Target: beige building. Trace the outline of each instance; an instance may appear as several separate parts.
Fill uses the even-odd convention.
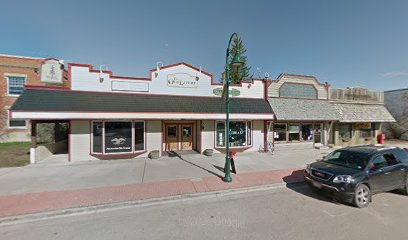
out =
[[[275,148],[294,147],[302,146],[307,147],[315,146],[320,147],[333,145],[340,146],[347,146],[365,144],[373,144],[377,143],[377,137],[381,132],[382,123],[395,121],[384,106],[384,92],[373,92],[363,88],[332,89],[328,83],[320,83],[315,77],[302,75],[288,74],[281,74],[277,79],[269,82],[268,93],[269,100],[275,115],[276,119],[268,124],[268,140],[275,142]]]

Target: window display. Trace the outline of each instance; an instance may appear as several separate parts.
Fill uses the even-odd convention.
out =
[[[132,122],[105,122],[105,139],[104,137],[105,143],[105,153],[113,153],[132,152]]]
[[[135,122],[134,124],[135,146],[135,151],[143,151],[144,149],[144,122]]]
[[[251,145],[251,129],[250,122],[242,121],[231,121],[230,124],[230,147],[244,147],[250,145]],[[216,146],[219,147],[225,147],[226,130],[224,121],[217,121],[216,124]]]
[[[143,151],[145,147],[145,135],[144,122],[120,121],[116,122],[112,121],[92,121],[92,153],[104,154],[125,153],[130,153],[134,152]]]
[[[275,141],[287,141],[286,138],[286,124],[282,124],[276,123],[278,124],[274,124],[274,137]]]
[[[102,136],[103,126],[103,122],[93,122],[93,152],[96,153],[102,153]]]
[[[302,124],[301,130],[302,132],[302,140],[305,141],[309,141],[313,140],[313,129],[312,124]]]
[[[343,123],[339,124],[339,138],[345,140],[351,139],[352,137],[352,127],[351,123]]]
[[[299,141],[300,139],[299,140],[300,134],[300,125],[298,124],[290,124],[288,125],[289,141]]]

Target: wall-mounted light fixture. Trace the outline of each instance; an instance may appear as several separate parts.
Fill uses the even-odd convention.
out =
[[[270,74],[267,72],[265,72],[264,75],[264,79],[269,79]]]
[[[163,63],[159,61],[159,62],[156,63],[156,68],[155,77],[157,78],[159,74],[160,68],[161,67],[163,67]]]
[[[105,68],[105,70],[109,70],[108,69],[106,64],[103,64],[99,66],[99,71],[100,69],[99,74],[99,81],[101,84],[104,80],[103,73],[103,68]]]
[[[196,78],[195,76],[197,82],[199,80],[198,71],[196,74]],[[200,75],[202,72],[202,68],[200,65],[199,70]]]

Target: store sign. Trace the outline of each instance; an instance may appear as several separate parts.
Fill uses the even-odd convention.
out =
[[[167,77],[167,86],[171,87],[184,88],[197,88],[198,86],[198,78],[195,76],[185,73],[175,73],[173,74],[168,74]]]
[[[62,65],[59,61],[54,59],[44,61],[41,67],[41,82],[58,83],[62,83],[63,81],[63,69]]]
[[[140,92],[149,92],[149,83],[138,82],[130,81],[114,81],[116,80],[112,81],[112,85],[111,87],[112,91],[121,91]]]
[[[359,123],[354,123],[354,128],[357,129],[371,129],[371,123],[365,122],[361,122]]]
[[[213,94],[217,96],[222,96],[223,92],[223,88],[216,88],[214,89],[213,90]],[[229,92],[231,96],[239,96],[240,94],[240,90],[233,88],[229,91]]]

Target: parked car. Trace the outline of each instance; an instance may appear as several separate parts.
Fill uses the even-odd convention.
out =
[[[371,201],[372,194],[400,189],[403,193],[408,196],[408,151],[397,147],[387,147],[371,145],[348,147],[333,151],[322,160],[308,165],[304,172],[304,176],[305,180],[312,188],[324,190],[332,194],[337,200],[352,203],[358,207],[366,207]]]

